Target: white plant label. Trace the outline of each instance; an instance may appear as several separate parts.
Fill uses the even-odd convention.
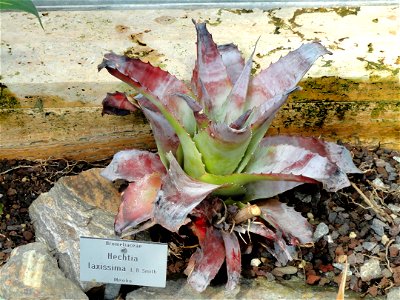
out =
[[[87,237],[80,237],[80,281],[92,281],[104,283],[109,283],[135,285],[158,287],[165,287],[166,283],[167,258],[168,248],[167,244],[123,240],[107,239]]]

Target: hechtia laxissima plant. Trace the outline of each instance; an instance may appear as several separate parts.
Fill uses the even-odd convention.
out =
[[[200,246],[190,259],[186,272],[189,284],[199,292],[204,291],[226,260],[228,276],[227,289],[233,290],[239,282],[241,267],[241,252],[237,234],[249,232],[265,237],[268,250],[283,265],[292,259],[294,245],[312,243],[312,227],[300,213],[276,200],[266,199],[305,183],[322,183],[325,190],[334,191],[350,185],[346,173],[359,172],[353,163],[349,152],[343,147],[333,143],[307,137],[281,136],[264,137],[272,120],[291,92],[295,91],[300,80],[319,57],[330,52],[317,42],[305,44],[283,57],[255,76],[251,75],[252,57],[245,63],[236,45],[232,44],[216,46],[204,23],[195,23],[197,34],[197,55],[190,87],[169,73],[142,61],[110,53],[106,55],[98,69],[106,68],[109,73],[129,84],[140,94],[130,101],[126,95],[118,92],[107,95],[103,102],[103,113],[123,115],[140,108],[149,121],[157,144],[158,154],[137,150],[122,151],[116,154],[110,164],[101,174],[110,180],[124,179],[130,182],[122,197],[122,201],[115,222],[115,231],[119,234],[133,228],[132,234],[158,224],[173,232],[177,232],[182,225],[189,225],[198,238]],[[243,223],[240,216],[248,209],[252,218]]]

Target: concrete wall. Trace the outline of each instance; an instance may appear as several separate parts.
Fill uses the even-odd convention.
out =
[[[130,90],[127,86],[103,71],[98,74],[97,66],[102,60],[103,54],[109,51],[139,57],[165,69],[183,80],[189,80],[195,57],[195,31],[191,19],[206,21],[215,41],[220,44],[233,42],[237,44],[247,59],[252,51],[257,38],[261,37],[256,50],[254,71],[264,68],[284,54],[308,41],[319,39],[334,55],[322,57],[311,69],[302,85],[304,90],[294,95],[272,126],[270,134],[287,133],[321,136],[329,140],[340,140],[372,146],[381,143],[384,147],[400,149],[399,141],[400,95],[399,72],[400,68],[399,5],[382,6],[303,8],[298,7],[266,10],[223,9],[173,10],[51,11],[44,13],[42,19],[45,29],[41,29],[35,17],[23,13],[1,12],[1,82],[4,86],[0,103],[0,158],[34,158],[63,157],[93,160],[107,157],[119,149],[135,147],[148,148],[154,147],[149,127],[140,114],[119,118],[109,116],[101,117],[101,102],[106,92]]]

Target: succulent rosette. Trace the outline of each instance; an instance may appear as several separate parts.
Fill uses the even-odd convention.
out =
[[[227,289],[234,289],[239,282],[241,267],[240,245],[236,233],[251,232],[262,236],[271,242],[269,251],[283,264],[292,258],[292,245],[312,243],[312,228],[305,218],[286,205],[276,200],[264,200],[305,183],[321,183],[326,190],[335,191],[350,185],[346,173],[359,173],[347,149],[337,144],[310,137],[280,136],[264,137],[277,111],[286,102],[288,95],[297,89],[297,84],[317,59],[330,52],[318,42],[305,43],[253,77],[251,73],[252,55],[246,63],[235,44],[216,45],[206,27],[205,23],[195,23],[197,34],[197,55],[190,86],[167,72],[148,63],[112,53],[106,54],[98,70],[105,68],[111,74],[132,86],[139,95],[129,100],[127,95],[119,92],[107,95],[103,102],[103,113],[122,115],[141,109],[151,125],[158,150],[158,154],[139,150],[129,150],[118,152],[101,174],[110,180],[124,179],[130,182],[122,196],[122,200],[115,222],[115,231],[119,234],[133,228],[136,232],[158,224],[173,232],[177,232],[182,225],[189,225],[198,237],[200,246],[191,258],[187,268],[188,282],[198,291],[203,291],[215,276],[226,259],[228,280]],[[234,215],[236,208],[242,208],[249,202],[256,203],[260,213],[246,226],[229,222],[229,215]],[[216,214],[220,221],[215,222]]]

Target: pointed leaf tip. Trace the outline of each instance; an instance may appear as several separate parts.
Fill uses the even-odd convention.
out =
[[[200,102],[204,104],[204,91],[206,91],[208,99],[207,100],[211,103],[209,111],[207,113],[211,120],[223,122],[225,115],[223,105],[232,87],[231,81],[228,76],[227,71],[217,47],[211,35],[208,31],[205,23],[195,23],[197,34],[197,59],[194,72],[194,76],[192,82],[197,89],[198,95],[201,95]]]
[[[286,94],[291,90],[293,90],[301,79],[311,67],[316,60],[321,56],[327,54],[332,54],[323,45],[317,42],[312,42],[310,43],[304,44],[297,49],[288,53],[288,54],[269,66],[268,68],[262,71],[255,77],[251,81],[249,89],[249,104],[248,108],[258,106],[272,98],[277,96]]]

